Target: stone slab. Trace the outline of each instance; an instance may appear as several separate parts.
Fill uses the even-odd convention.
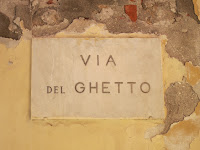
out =
[[[157,38],[70,38],[34,38],[32,41],[32,75],[31,98],[31,114],[32,118],[53,118],[57,119],[64,118],[129,118],[146,119],[150,118],[157,119],[164,119],[164,104],[161,56],[161,41]]]

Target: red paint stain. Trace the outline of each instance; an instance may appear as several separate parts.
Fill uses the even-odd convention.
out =
[[[125,12],[133,22],[136,22],[137,20],[137,6],[135,5],[126,5],[124,6]]]
[[[54,3],[53,0],[50,0],[46,3],[49,4],[53,4]]]

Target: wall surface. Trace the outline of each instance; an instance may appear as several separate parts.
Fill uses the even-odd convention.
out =
[[[69,0],[48,0],[34,0],[30,1],[22,0],[0,0],[0,117],[1,121],[0,128],[0,149],[5,150],[53,150],[57,149],[62,150],[79,150],[83,149],[90,150],[199,150],[200,144],[200,106],[199,102],[200,94],[200,27],[198,18],[199,12],[199,0],[188,0],[145,0],[141,1],[117,0],[80,0],[75,1]],[[146,120],[115,119],[103,120],[77,120],[73,119],[63,120],[51,120],[47,119],[37,120],[31,120],[30,108],[31,74],[31,41],[32,37],[55,37],[59,38],[68,37],[122,37],[159,37],[162,41],[163,75],[164,81],[166,118],[163,120],[154,120],[150,118]]]

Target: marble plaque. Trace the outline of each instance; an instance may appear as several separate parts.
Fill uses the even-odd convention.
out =
[[[130,118],[145,119],[149,118],[160,119],[164,118],[163,82],[162,77],[161,52],[161,41],[157,38],[36,38],[32,40],[32,74],[31,97],[31,114],[32,118],[107,118]]]

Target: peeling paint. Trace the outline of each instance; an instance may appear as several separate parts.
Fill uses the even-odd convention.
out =
[[[164,134],[167,133],[173,123],[179,122],[184,120],[184,117],[190,116],[194,111],[200,100],[198,97],[198,96],[194,91],[192,87],[187,83],[181,83],[177,82],[175,83],[170,85],[170,87],[166,90],[165,95],[165,105],[167,109],[167,115],[164,122],[165,123],[165,127],[163,131],[160,133]]]
[[[109,33],[109,32],[106,27],[105,24],[99,23],[93,20],[87,20],[83,18],[79,18],[81,19],[75,19],[72,24],[70,24],[68,28],[56,34],[55,37],[59,38],[66,37],[89,37],[87,38],[94,37],[114,37],[112,38],[116,37],[120,38],[121,37],[132,37],[139,38],[144,37],[148,38],[153,37],[158,37],[158,36],[154,34],[150,34],[136,33],[127,33],[115,34]]]
[[[200,67],[198,66],[193,66],[191,62],[187,62],[185,65],[187,70],[187,81],[190,85],[194,86],[196,84],[200,81]]]
[[[167,44],[167,40],[165,38],[162,43],[163,55],[163,68],[164,72],[163,70],[164,88],[165,92],[166,90],[170,85],[172,83],[180,81],[178,82],[181,82],[182,81],[184,76],[186,76],[186,69],[185,67],[181,62],[174,58],[169,57],[168,53],[165,50],[165,45]]]

